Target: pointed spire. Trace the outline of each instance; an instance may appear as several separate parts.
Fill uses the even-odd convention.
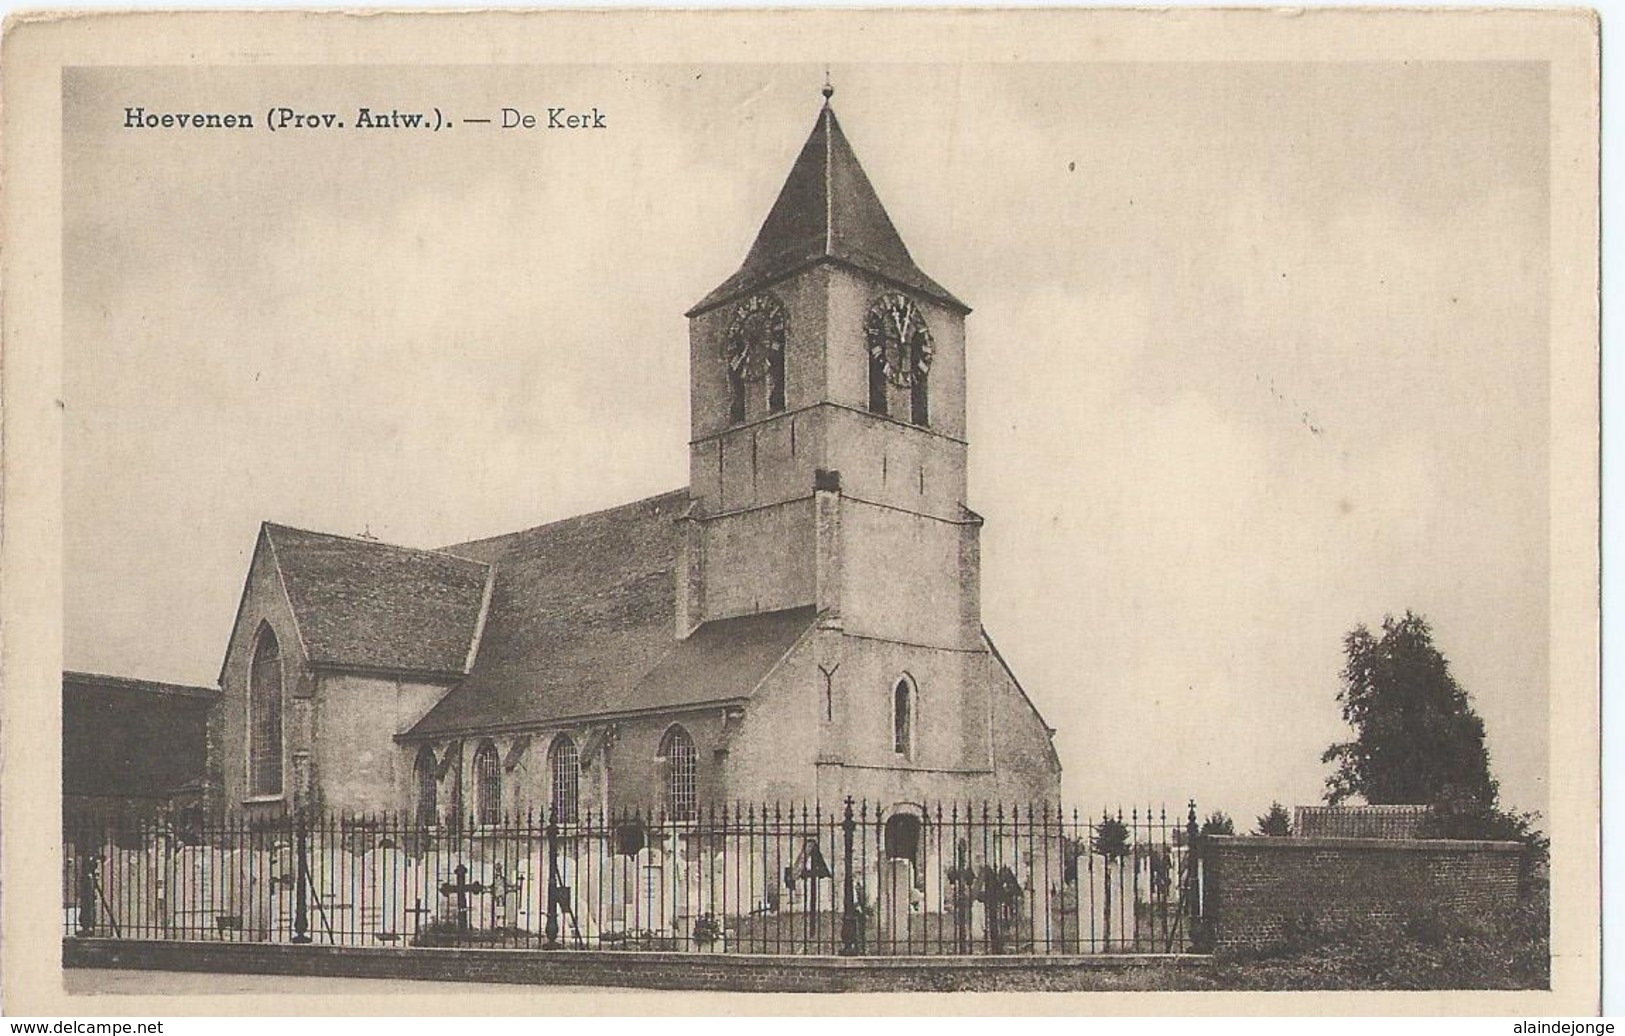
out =
[[[810,136],[803,147],[741,268],[688,312],[689,317],[753,291],[768,282],[821,261],[835,261],[869,272],[965,311],[969,308],[918,269],[841,129],[830,102],[834,89],[825,75],[824,102]]]

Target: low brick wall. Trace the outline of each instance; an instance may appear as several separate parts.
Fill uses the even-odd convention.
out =
[[[1202,968],[1210,958],[1184,955],[913,957],[829,957],[565,950],[370,948],[253,943],[226,943],[69,937],[63,940],[63,967],[293,975],[748,992],[850,992],[996,990],[1080,990],[1117,988],[1127,973],[1153,968]]]
[[[1287,926],[1298,919],[1396,919],[1412,909],[1429,905],[1464,915],[1486,916],[1511,908],[1517,896],[1521,847],[1518,843],[1450,840],[1211,836],[1205,866],[1204,910],[1211,921],[1216,953],[1262,949],[1279,943]]]

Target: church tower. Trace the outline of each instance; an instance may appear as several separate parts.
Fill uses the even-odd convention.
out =
[[[964,322],[969,308],[920,270],[886,212],[841,128],[825,88],[825,104],[741,268],[690,310],[691,395],[691,497],[679,574],[677,621],[679,638],[708,621],[799,607],[816,607],[823,628],[890,642],[953,651],[980,651],[978,517],[966,509],[965,370]]]

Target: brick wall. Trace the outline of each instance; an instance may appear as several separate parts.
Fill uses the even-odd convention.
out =
[[[1299,919],[1397,919],[1410,910],[1430,905],[1463,914],[1487,915],[1510,908],[1517,894],[1521,845],[1509,842],[1316,838],[1211,837],[1204,872],[1204,909],[1213,922],[1214,946],[1219,953],[1277,945],[1287,927]]]
[[[1203,969],[1209,959],[1189,956],[1129,955],[1018,957],[826,957],[513,949],[360,948],[304,945],[65,938],[63,942],[63,967],[272,974],[694,990],[769,992],[868,992],[982,990],[1079,990],[1135,987],[1131,973],[1145,969]]]

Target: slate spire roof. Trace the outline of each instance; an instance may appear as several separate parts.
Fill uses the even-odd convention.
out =
[[[846,137],[827,99],[810,134],[741,268],[688,312],[691,317],[804,267],[823,261],[839,262],[879,276],[967,312],[967,307],[918,268],[885,210]]]

